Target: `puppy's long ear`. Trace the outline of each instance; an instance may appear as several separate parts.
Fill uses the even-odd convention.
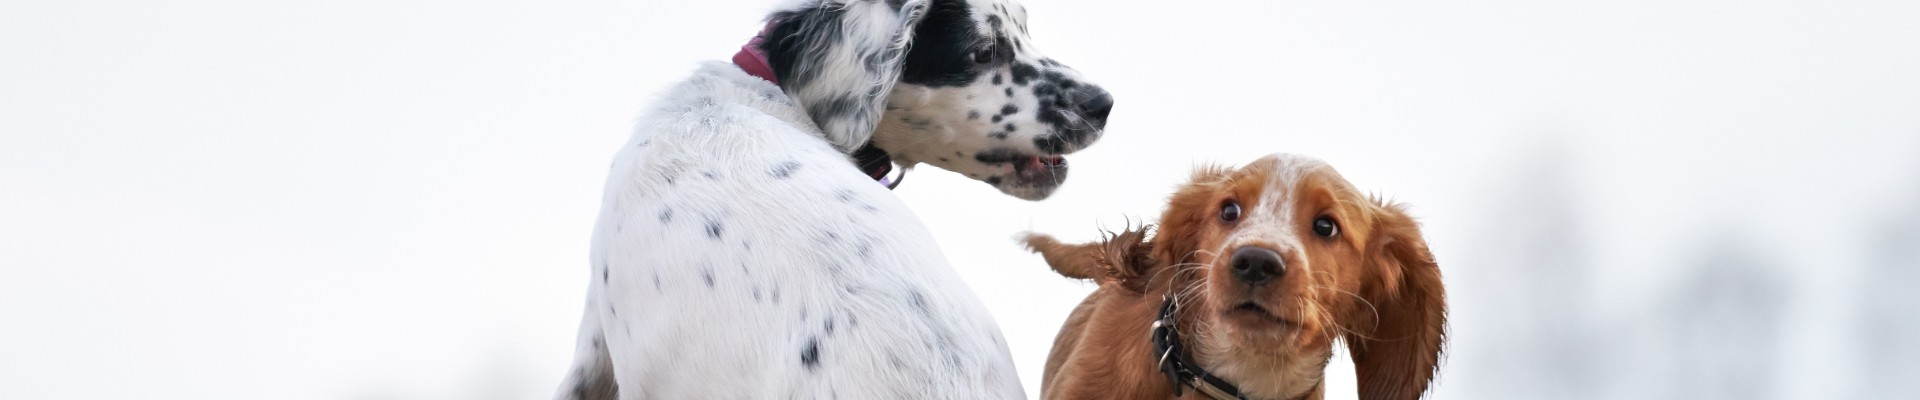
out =
[[[927,8],[926,0],[808,0],[800,8],[773,13],[763,46],[780,86],[804,109],[823,132],[829,142],[844,153],[851,153],[869,141],[880,119],[887,97],[901,73],[914,29]]]
[[[1435,373],[1444,343],[1446,316],[1445,295],[1439,270],[1414,220],[1397,204],[1382,204],[1369,246],[1367,277],[1361,288],[1361,296],[1374,306],[1354,311],[1356,324],[1344,338],[1355,361],[1360,400],[1416,400],[1427,390]]]
[[[1148,227],[1108,234],[1104,241],[1073,245],[1062,243],[1047,234],[1027,233],[1023,239],[1028,249],[1040,254],[1056,272],[1071,278],[1094,280],[1104,285],[1114,284],[1137,293],[1143,292],[1145,282],[1140,278],[1152,263],[1147,254],[1149,246],[1145,241]]]

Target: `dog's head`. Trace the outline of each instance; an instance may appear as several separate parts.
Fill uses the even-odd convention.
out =
[[[835,146],[848,153],[870,142],[902,165],[931,164],[990,184],[1006,194],[1037,201],[1050,195],[1066,178],[1067,167],[1062,155],[1082,149],[1100,138],[1114,100],[1105,90],[1080,78],[1076,71],[1042,55],[1027,36],[1025,9],[1016,3],[1000,0],[828,0],[803,2],[800,6],[774,14],[763,48],[782,87],[803,106]]]
[[[1063,247],[1044,237],[1029,238],[1029,245],[1042,252],[1055,269],[1070,277],[1093,278],[1141,294],[1178,294],[1198,346],[1239,362],[1227,368],[1260,370],[1262,360],[1293,360],[1327,356],[1336,337],[1345,341],[1354,357],[1362,399],[1416,399],[1428,388],[1444,341],[1445,303],[1440,273],[1417,226],[1400,205],[1365,197],[1324,162],[1301,155],[1271,155],[1236,170],[1203,167],[1171,199],[1151,242],[1124,243],[1143,235],[1123,233],[1104,243]]]

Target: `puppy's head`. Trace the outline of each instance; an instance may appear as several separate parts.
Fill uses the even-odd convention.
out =
[[[1238,169],[1203,167],[1172,198],[1151,242],[1063,246],[1043,237],[1029,238],[1029,245],[1041,252],[1063,275],[1096,278],[1142,294],[1178,294],[1193,340],[1231,357],[1285,360],[1325,356],[1336,337],[1345,341],[1352,353],[1363,399],[1416,398],[1425,391],[1436,368],[1444,338],[1445,306],[1439,271],[1417,227],[1401,206],[1365,197],[1323,161],[1298,155],[1270,155]]]
[[[1065,180],[1067,168],[1063,155],[1082,149],[1100,138],[1114,100],[1105,90],[1081,78],[1078,72],[1043,55],[1028,37],[1025,7],[1005,0],[810,0],[791,10],[774,14],[764,49],[783,88],[802,105],[835,145],[847,153],[870,142],[904,166],[927,163],[983,181],[1010,195],[1029,200],[1045,199]]]

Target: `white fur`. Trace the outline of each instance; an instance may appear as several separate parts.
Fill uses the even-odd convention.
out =
[[[557,398],[570,399],[611,372],[623,399],[760,398],[1020,398],[1024,395],[997,325],[948,264],[930,235],[904,204],[849,163],[779,88],[725,63],[706,64],[645,116],[636,134],[615,158],[593,244],[593,275],[574,369]]]
[[[846,155],[870,143],[906,167],[925,162],[988,182],[1004,193],[1035,200],[1048,196],[1065,176],[1065,166],[1036,167],[1042,160],[1081,149],[1100,138],[1112,97],[1059,62],[1041,56],[1026,37],[1024,9],[1005,0],[803,0],[773,15],[765,48],[783,82],[779,87],[722,62],[705,65],[644,114],[633,137],[614,159],[592,247],[593,273],[573,368],[556,397],[563,399],[660,399],[723,398],[994,399],[1025,397],[999,329],[970,289],[953,271],[925,228],[897,198],[855,168]],[[912,37],[927,20],[940,25],[926,29],[974,32],[934,43]],[[992,60],[958,64],[946,60],[975,49],[994,49]]]

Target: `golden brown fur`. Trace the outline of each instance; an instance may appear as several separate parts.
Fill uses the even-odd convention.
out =
[[[1147,228],[1125,230],[1093,244],[1064,244],[1044,235],[1030,234],[1025,242],[1063,276],[1097,281],[1101,286],[1073,311],[1059,333],[1044,371],[1042,394],[1045,399],[1172,399],[1170,381],[1156,369],[1149,332],[1166,293],[1178,293],[1182,304],[1177,318],[1181,333],[1197,364],[1237,385],[1249,399],[1318,399],[1324,396],[1323,376],[1335,338],[1347,344],[1354,361],[1361,400],[1417,399],[1424,394],[1436,370],[1444,340],[1445,298],[1439,271],[1416,224],[1400,205],[1363,196],[1326,164],[1307,157],[1274,154],[1236,170],[1203,166],[1173,195],[1151,239]],[[1237,279],[1229,257],[1242,248],[1266,249],[1278,254],[1283,273],[1269,281]],[[1236,221],[1221,218],[1229,202],[1241,210]],[[1323,219],[1338,230],[1316,230],[1314,221]],[[1202,398],[1194,390],[1185,390],[1186,398]]]

